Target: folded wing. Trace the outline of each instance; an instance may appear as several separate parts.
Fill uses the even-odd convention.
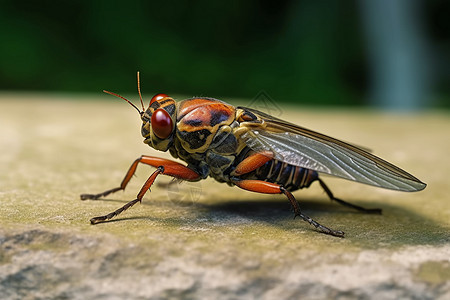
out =
[[[402,191],[418,191],[425,188],[426,184],[407,172],[384,160],[358,147],[282,120],[250,108],[237,107],[253,114],[258,118],[240,138],[254,151],[271,151],[276,159],[297,166],[317,171],[323,173],[362,183],[384,188]]]

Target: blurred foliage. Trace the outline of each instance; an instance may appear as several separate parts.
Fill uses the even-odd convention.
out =
[[[0,90],[29,90],[83,92],[100,92],[103,88],[124,94],[136,92],[136,70],[141,72],[141,84],[144,95],[148,98],[155,92],[196,96],[210,96],[218,98],[241,97],[252,98],[263,88],[275,100],[307,104],[339,104],[354,105],[363,104],[368,82],[368,70],[364,39],[357,1],[260,1],[256,0],[238,1],[148,1],[130,0],[121,2],[106,0],[79,1],[65,0],[15,1],[0,1]],[[425,6],[428,30],[432,41],[444,55],[438,56],[440,69],[435,81],[440,99],[446,99],[450,93],[449,69],[450,47],[448,36],[450,32],[450,18],[443,12],[450,6],[439,1],[428,1]]]

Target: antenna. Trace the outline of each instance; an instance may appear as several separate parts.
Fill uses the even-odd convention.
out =
[[[140,75],[138,70],[137,72],[137,84],[139,96],[140,97],[140,101],[142,106],[142,110],[145,111],[144,104],[143,105],[143,100],[140,89]]]
[[[140,114],[144,113],[140,111],[132,102],[121,96],[115,93],[105,90],[102,91],[104,92],[111,95],[115,96],[124,100],[127,102],[136,109],[139,113]]]

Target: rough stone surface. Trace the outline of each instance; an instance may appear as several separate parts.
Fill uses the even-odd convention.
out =
[[[432,112],[415,115],[389,115],[359,110],[317,110],[282,107],[283,118],[342,139],[374,149],[375,153],[407,170],[428,183],[427,189],[418,193],[403,193],[388,191],[328,177],[324,179],[336,195],[350,202],[369,207],[382,207],[383,215],[364,215],[330,202],[318,185],[294,194],[300,201],[304,212],[323,224],[346,232],[346,237],[342,239],[321,234],[299,219],[294,220],[287,201],[281,196],[269,196],[246,192],[211,180],[165,186],[170,180],[162,177],[143,201],[110,222],[93,226],[87,221],[92,217],[110,212],[133,198],[151,171],[149,167],[141,167],[126,190],[95,201],[80,201],[79,193],[98,192],[118,185],[131,162],[141,154],[166,156],[143,145],[139,130],[140,122],[134,110],[117,100],[79,99],[53,95],[4,95],[0,97],[0,299],[127,299],[194,298],[217,299],[243,298],[258,299],[372,299],[450,299],[450,205],[447,187],[450,173],[449,115]]]

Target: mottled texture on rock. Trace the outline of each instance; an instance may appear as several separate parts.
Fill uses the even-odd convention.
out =
[[[299,219],[294,219],[287,200],[280,196],[269,196],[246,192],[211,180],[163,186],[171,180],[161,177],[144,200],[109,223],[90,226],[89,218],[112,211],[133,198],[152,169],[142,166],[126,190],[95,201],[80,201],[79,193],[98,192],[118,185],[130,163],[141,154],[162,155],[142,143],[139,131],[140,122],[135,111],[119,101],[60,99],[45,99],[29,95],[27,100],[5,94],[0,99],[0,204],[0,299],[137,299],[160,298],[254,298],[263,299],[286,298],[326,299],[330,298],[425,299],[450,299],[450,205],[447,186],[450,175],[450,144],[445,137],[450,126],[450,116],[434,113],[412,116],[385,115],[359,110],[320,111],[283,108],[283,118],[336,137],[372,148],[375,153],[409,171],[429,184],[425,191],[418,193],[401,193],[383,190],[328,177],[323,178],[338,197],[366,207],[382,207],[383,215],[364,215],[330,202],[318,185],[295,193],[305,212],[323,224],[346,232],[346,238],[341,239],[321,234]]]

